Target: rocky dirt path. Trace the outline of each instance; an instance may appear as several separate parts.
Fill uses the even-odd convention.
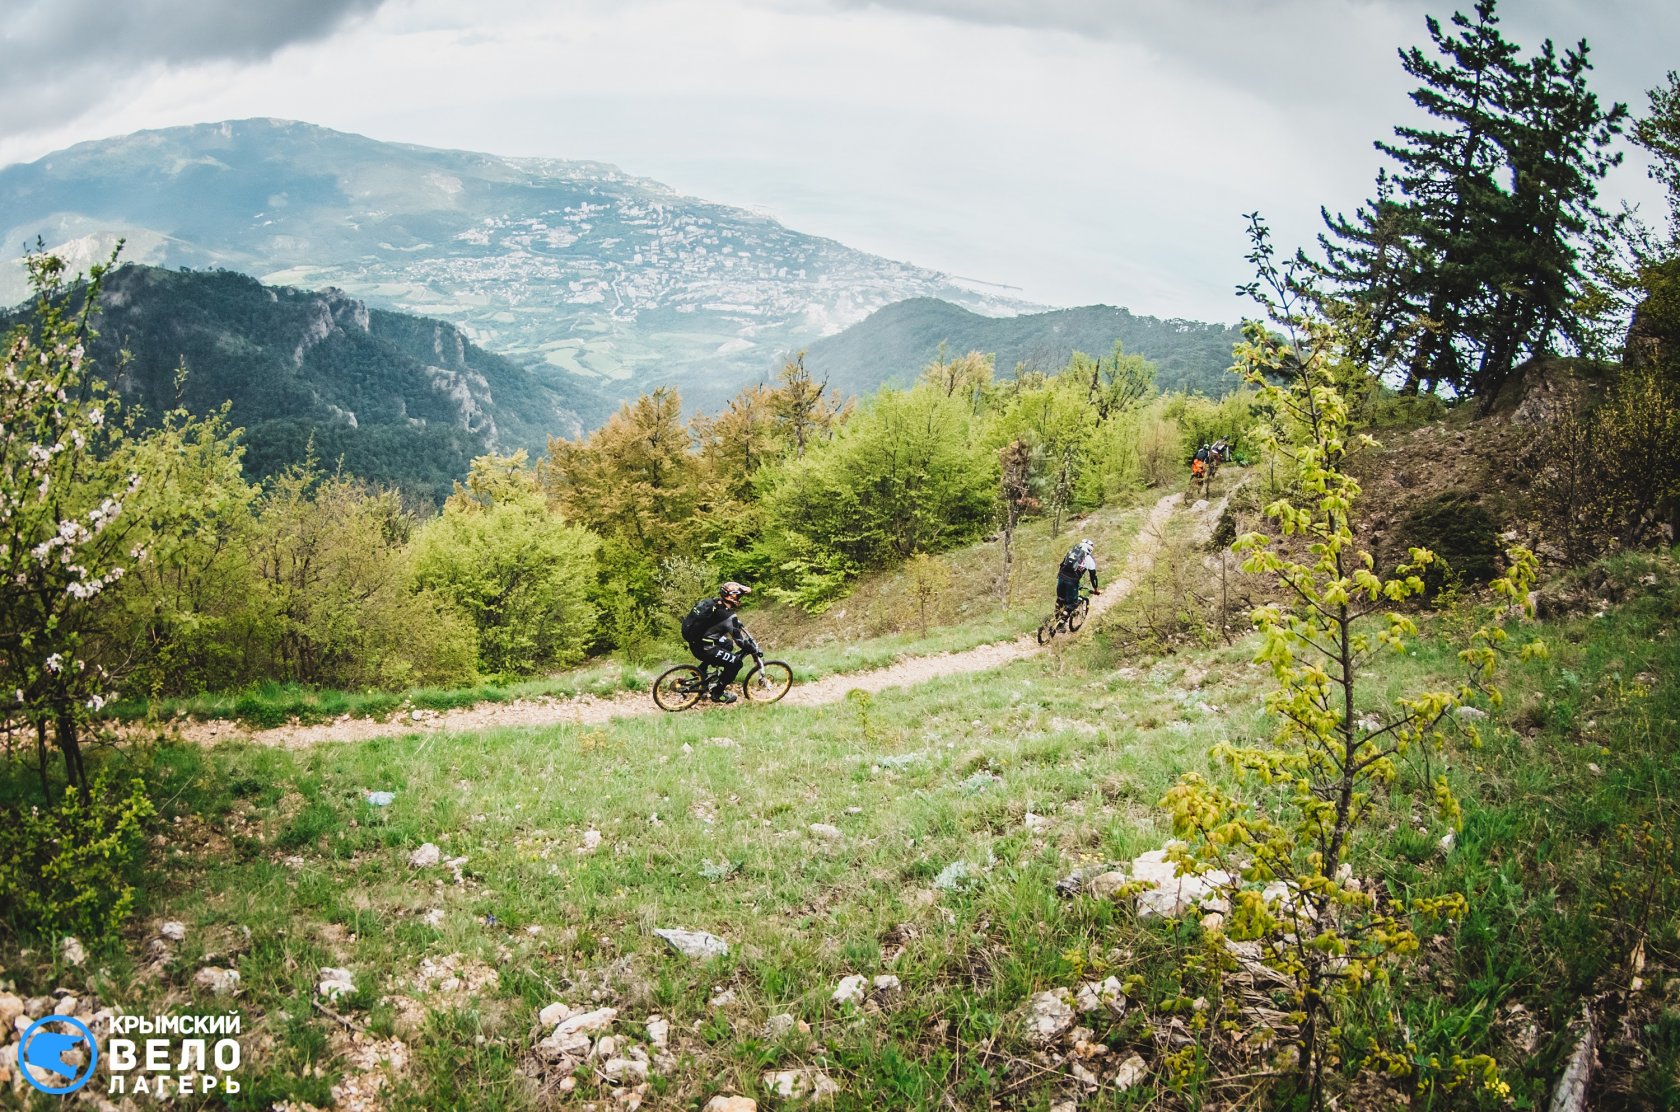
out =
[[[661,713],[646,692],[622,692],[609,697],[548,698],[484,704],[450,711],[414,711],[392,720],[345,718],[326,723],[257,729],[226,720],[184,723],[178,728],[183,739],[205,744],[238,739],[281,748],[302,748],[322,743],[366,740],[405,733],[472,732],[505,727],[537,727],[555,725],[601,725],[620,717]],[[854,689],[873,693],[895,687],[912,686],[939,677],[991,670],[1042,651],[1031,635],[960,651],[906,658],[884,668],[834,675],[796,685],[783,701],[791,705],[814,706],[838,702]],[[1129,594],[1152,568],[1168,523],[1185,496],[1176,492],[1157,501],[1140,527],[1121,574],[1108,582],[1101,595],[1092,597],[1091,618],[1096,618]]]

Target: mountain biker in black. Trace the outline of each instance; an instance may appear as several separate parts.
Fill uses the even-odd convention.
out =
[[[745,653],[757,651],[758,647],[734,612],[743,596],[751,593],[751,588],[730,580],[722,585],[717,596],[700,599],[682,620],[681,629],[684,639],[693,655],[705,665],[711,666],[709,695],[714,702],[729,703],[736,701],[736,696],[727,690],[741,672]]]
[[[1059,566],[1057,580],[1057,609],[1063,613],[1070,611],[1078,604],[1080,582],[1085,574],[1089,574],[1093,593],[1100,594],[1096,566],[1092,554],[1094,546],[1089,538],[1082,540],[1068,552]]]

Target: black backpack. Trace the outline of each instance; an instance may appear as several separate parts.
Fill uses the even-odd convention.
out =
[[[697,641],[713,626],[717,609],[722,604],[718,598],[708,597],[697,602],[683,618],[680,627],[683,638],[690,643]]]
[[[1085,555],[1077,545],[1067,553],[1060,565],[1059,574],[1063,577],[1077,578],[1080,573],[1079,565]]]

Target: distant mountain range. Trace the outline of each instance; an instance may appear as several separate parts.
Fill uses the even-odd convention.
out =
[[[1239,385],[1229,371],[1233,344],[1242,339],[1239,327],[1134,315],[1122,308],[1094,306],[1004,317],[986,317],[937,299],[917,298],[887,306],[839,334],[812,342],[806,353],[805,367],[840,391],[866,395],[884,384],[910,385],[944,345],[950,357],[973,351],[994,354],[997,375],[1009,375],[1019,366],[1049,373],[1063,368],[1075,351],[1106,358],[1118,339],[1127,353],[1145,356],[1157,365],[1157,384],[1165,389],[1222,396]]]
[[[475,456],[491,450],[543,452],[550,434],[572,436],[605,418],[610,404],[597,398],[579,413],[577,392],[566,399],[526,369],[479,348],[448,323],[372,308],[340,291],[311,292],[266,286],[249,277],[226,271],[195,272],[126,265],[107,276],[90,355],[127,405],[142,410],[147,424],[177,404],[202,415],[229,401],[231,422],[246,429],[246,473],[257,479],[304,459],[310,448],[328,471],[342,461],[347,472],[434,500],[447,494]],[[184,363],[187,372],[177,392],[177,369]]]
[[[539,371],[563,394],[587,382],[624,397],[665,382],[681,386],[690,403],[715,404],[776,365],[783,354],[905,298],[931,296],[989,313],[1033,307],[966,286],[944,275],[799,233],[745,210],[680,196],[664,185],[594,162],[507,158],[386,143],[302,123],[259,119],[151,131],[74,146],[29,164],[0,168],[0,244],[15,252],[38,238],[79,265],[97,260],[120,235],[128,260],[172,267],[227,267],[275,284],[340,289],[373,305],[450,321],[477,343]],[[21,267],[6,258],[0,270],[0,302],[15,303],[25,295]]]

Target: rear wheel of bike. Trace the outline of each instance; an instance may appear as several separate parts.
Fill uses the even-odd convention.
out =
[[[1054,636],[1057,631],[1057,619],[1054,615],[1045,619],[1038,628],[1036,635],[1038,644],[1043,645],[1048,643]]]
[[[1090,603],[1088,598],[1082,598],[1079,602],[1069,613],[1067,617],[1067,627],[1069,631],[1077,631],[1083,625],[1088,613]]]
[[[669,669],[658,677],[654,683],[652,692],[655,703],[662,709],[668,711],[679,711],[690,708],[701,699],[704,687],[700,670],[692,665],[679,665]]]
[[[745,696],[751,701],[765,703],[775,702],[784,696],[791,687],[792,675],[790,665],[780,661],[765,661],[760,665],[755,665],[743,678],[742,685]]]

